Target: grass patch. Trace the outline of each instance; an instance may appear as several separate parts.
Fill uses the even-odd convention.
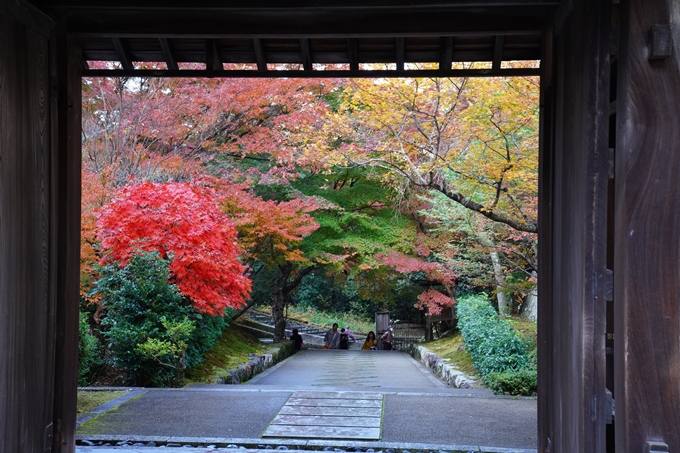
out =
[[[288,316],[293,320],[299,320],[308,322],[326,328],[330,328],[333,323],[337,323],[341,327],[349,326],[352,332],[366,334],[370,331],[375,331],[375,323],[360,317],[347,313],[342,314],[321,312],[311,308],[295,307],[288,308]]]
[[[519,332],[528,345],[530,350],[535,349],[537,342],[537,323],[535,322],[523,319],[518,316],[512,316],[504,318],[515,331]]]
[[[77,393],[77,414],[83,414],[89,412],[103,404],[104,404],[114,399],[125,395],[129,391],[89,391],[79,390]]]
[[[454,335],[450,335],[438,340],[422,343],[423,346],[440,357],[445,359],[449,359],[451,364],[473,379],[477,377],[477,372],[473,365],[472,359],[465,348],[465,344],[461,334],[457,333]]]
[[[196,367],[185,374],[185,379],[186,383],[207,383],[212,379],[216,378],[224,374],[224,370],[235,369],[240,365],[250,361],[250,354],[261,354],[265,352],[267,346],[245,330],[233,324],[225,329],[221,337],[210,351],[206,355],[203,362]]]

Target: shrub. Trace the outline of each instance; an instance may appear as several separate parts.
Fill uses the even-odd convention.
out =
[[[100,351],[101,348],[97,339],[91,332],[88,320],[88,314],[80,311],[79,317],[78,370],[78,386],[85,386],[89,384],[97,369],[102,365],[102,361]]]
[[[496,394],[509,395],[520,395],[535,396],[537,387],[537,370],[526,368],[518,371],[510,371],[502,373],[494,373],[487,375],[484,379],[485,384]]]
[[[132,257],[129,263],[123,269],[115,263],[102,267],[101,277],[95,284],[95,290],[102,293],[102,301],[106,309],[106,315],[101,324],[113,361],[112,365],[124,373],[123,379],[126,384],[149,386],[166,386],[181,385],[185,369],[194,367],[202,361],[202,355],[215,343],[227,321],[223,318],[198,313],[190,301],[184,298],[173,284],[169,283],[170,276],[168,261],[161,258],[157,252],[140,252]]]
[[[458,299],[457,307],[458,325],[476,369],[494,392],[500,392],[516,388],[521,389],[526,386],[517,380],[526,381],[525,376],[528,371],[532,371],[532,362],[528,353],[526,344],[517,332],[507,323],[499,319],[497,314],[484,295],[470,295]],[[535,391],[535,378],[534,385],[527,390],[523,390],[520,394],[528,394]],[[534,366],[533,371],[534,377],[536,372]]]

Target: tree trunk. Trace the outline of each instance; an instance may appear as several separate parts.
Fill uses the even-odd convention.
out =
[[[285,333],[286,322],[284,314],[284,308],[286,304],[286,295],[279,289],[278,289],[272,300],[272,315],[274,319],[274,342],[280,342],[286,338]]]
[[[524,319],[529,320],[535,322],[537,321],[537,305],[538,300],[537,293],[537,285],[533,290],[526,295],[520,312],[520,316]],[[536,271],[532,271],[532,277],[537,278],[537,274]]]
[[[494,275],[497,286],[497,296],[499,311],[500,316],[504,317],[508,315],[508,305],[507,296],[505,292],[503,291],[504,281],[500,264],[498,253],[494,251],[490,253],[494,271]]]
[[[290,291],[288,284],[288,279],[292,270],[292,265],[288,264],[279,267],[280,274],[275,278],[275,292],[272,299],[272,315],[274,319],[274,342],[279,342],[285,339],[285,332],[286,322],[284,314],[284,310],[287,302]]]

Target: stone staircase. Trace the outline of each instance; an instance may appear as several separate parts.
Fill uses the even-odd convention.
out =
[[[252,308],[236,321],[237,324],[259,337],[267,339],[273,338],[274,334],[274,321],[271,315]],[[306,346],[312,348],[321,348],[324,344],[323,338],[328,329],[321,326],[292,318],[286,319],[286,337],[290,337],[293,328],[297,329],[299,334],[303,337],[303,341]],[[350,349],[360,349],[365,339],[361,336],[354,334],[357,340],[356,342],[350,342]]]

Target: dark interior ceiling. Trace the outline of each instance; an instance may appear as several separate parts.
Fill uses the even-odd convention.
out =
[[[530,75],[539,73],[537,68],[513,68],[503,62],[540,59],[544,26],[560,4],[560,0],[480,0],[420,1],[392,0],[293,1],[253,0],[247,2],[194,0],[184,2],[140,1],[33,0],[34,5],[56,19],[64,21],[69,32],[80,38],[85,67],[84,75],[119,75],[269,77],[359,77],[491,75]],[[93,69],[95,61],[117,62],[102,69]]]

